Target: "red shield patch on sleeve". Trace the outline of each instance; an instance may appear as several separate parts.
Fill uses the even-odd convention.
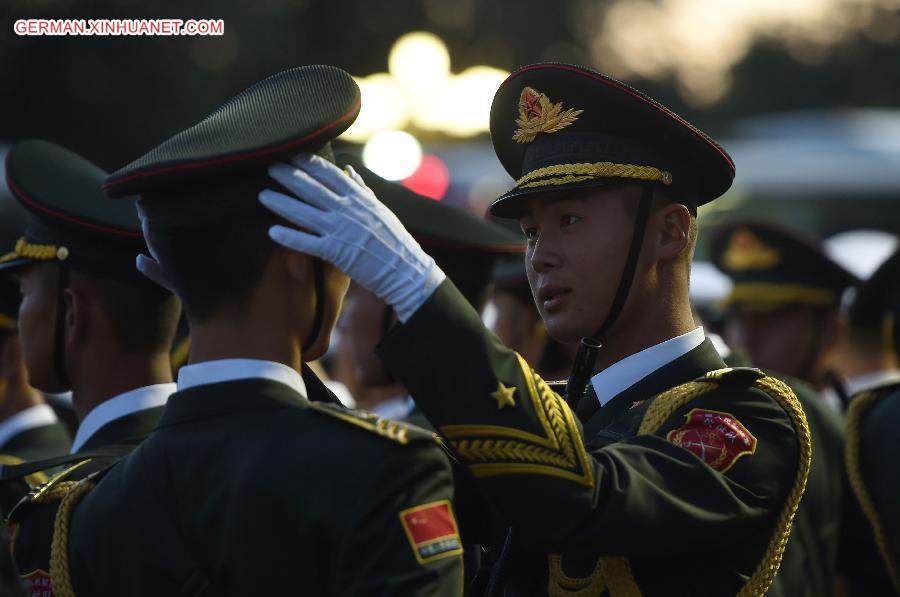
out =
[[[668,433],[666,439],[671,443],[692,452],[712,468],[720,472],[724,472],[731,468],[739,457],[756,452],[757,440],[737,419],[728,413],[702,409],[692,409],[686,416],[686,421],[682,426]]]
[[[39,569],[20,577],[24,582],[27,588],[27,595],[30,597],[54,597],[50,576],[48,572]]]
[[[462,553],[462,548],[458,532],[458,528],[448,500],[442,500],[400,511],[399,516],[405,533],[410,543],[417,561],[422,564]]]

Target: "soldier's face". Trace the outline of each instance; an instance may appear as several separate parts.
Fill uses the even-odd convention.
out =
[[[58,266],[50,264],[37,264],[26,267],[21,274],[20,285],[22,296],[19,312],[19,332],[23,358],[28,372],[30,384],[43,391],[53,393],[66,391],[68,388],[62,386],[57,378],[54,366],[54,345],[58,275]]]
[[[606,317],[618,285],[633,230],[633,218],[626,208],[627,201],[633,201],[634,188],[624,187],[538,195],[528,199],[519,223],[528,241],[526,253],[526,272],[537,307],[551,336],[561,342],[575,342],[596,332]]]
[[[818,382],[819,370],[830,344],[825,341],[826,329],[822,314],[815,310],[801,307],[789,307],[773,311],[759,312],[739,312],[730,317],[725,328],[725,340],[732,347],[745,350],[750,358],[753,366],[785,374],[814,383]]]
[[[383,335],[386,306],[384,302],[357,284],[353,284],[348,294],[342,321],[345,323],[354,358],[356,382],[363,386],[373,387],[387,385],[393,382],[382,362],[375,352],[375,348]]]

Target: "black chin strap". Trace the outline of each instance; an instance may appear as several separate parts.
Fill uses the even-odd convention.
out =
[[[591,376],[598,351],[602,347],[601,338],[615,322],[620,314],[632,285],[644,238],[653,200],[653,186],[643,185],[629,250],[615,296],[606,318],[597,332],[590,337],[582,338],[566,388],[566,401],[574,411],[583,394]]]
[[[314,258],[314,274],[315,294],[316,302],[313,326],[307,339],[304,343],[302,349],[305,352],[311,348],[320,335],[323,325],[323,319],[325,299],[324,278],[324,266],[320,258]]]
[[[69,381],[65,366],[65,332],[66,308],[64,292],[68,286],[69,276],[69,270],[68,266],[64,264],[59,264],[59,271],[57,293],[56,314],[54,340],[54,364],[57,381],[64,387],[70,387]]]

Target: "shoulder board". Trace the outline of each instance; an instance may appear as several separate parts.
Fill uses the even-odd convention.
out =
[[[698,382],[713,382],[721,385],[738,386],[749,386],[761,379],[767,377],[765,373],[759,369],[748,367],[737,367],[733,368],[726,368],[710,371],[693,381]]]
[[[308,405],[314,411],[334,418],[349,424],[366,430],[401,444],[406,444],[417,441],[425,441],[436,442],[438,438],[435,434],[404,422],[386,419],[368,411],[348,409],[340,405],[317,402],[312,402]]]

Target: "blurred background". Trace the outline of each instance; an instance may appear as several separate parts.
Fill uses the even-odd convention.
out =
[[[363,112],[344,140],[373,170],[436,199],[461,205],[479,213],[512,183],[494,156],[486,129],[493,92],[509,71],[523,64],[549,60],[584,64],[618,77],[646,91],[721,141],[737,161],[735,188],[701,216],[704,228],[734,215],[750,213],[780,221],[821,238],[849,229],[900,230],[900,0],[389,0],[291,0],[156,2],[150,7],[132,0],[4,0],[0,5],[4,32],[0,41],[0,147],[31,136],[59,142],[112,171],[216,108],[220,103],[261,78],[298,64],[329,63],[351,71],[363,89]],[[225,36],[120,38],[16,37],[11,26],[18,18],[223,18]],[[706,250],[701,233],[700,259]]]

